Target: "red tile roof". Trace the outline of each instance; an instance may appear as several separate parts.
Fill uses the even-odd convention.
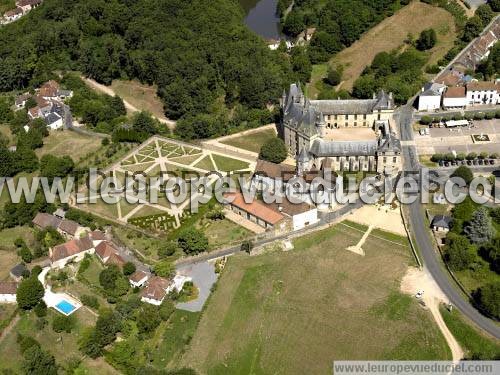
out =
[[[136,283],[142,280],[146,277],[149,276],[144,272],[139,270],[133,273],[133,274],[129,276],[129,280]]]
[[[284,219],[284,216],[280,213],[273,210],[263,203],[255,199],[252,203],[246,203],[242,194],[240,193],[228,193],[223,195],[230,200],[230,197],[234,197],[234,200],[230,204],[241,209],[258,218],[272,225],[277,223]]]
[[[105,258],[109,258],[112,254],[117,253],[117,249],[116,248],[111,242],[107,241],[103,241],[96,246],[95,251],[96,249],[96,253],[103,261]]]
[[[17,284],[14,282],[0,282],[0,294],[16,294],[17,288]]]
[[[444,96],[446,98],[465,98],[466,96],[466,91],[465,87],[449,87],[445,93]]]
[[[106,262],[107,265],[112,264],[113,264],[121,268],[126,263],[124,259],[117,253],[112,253]]]
[[[140,295],[146,298],[155,300],[160,301],[166,296],[166,290],[171,283],[171,280],[156,276],[153,276],[149,281],[145,289],[143,289]]]
[[[46,213],[38,213],[32,221],[33,224],[43,229],[50,227],[57,228],[61,222],[61,219],[58,218],[53,215]]]
[[[89,233],[88,234],[91,239],[91,240],[96,241],[101,241],[106,239],[105,234],[104,232],[95,230]]]
[[[59,227],[60,230],[64,232],[74,236],[76,233],[79,227],[79,224],[76,222],[71,220],[63,219],[60,224]]]
[[[74,239],[63,244],[55,246],[52,250],[50,256],[51,261],[54,262],[77,254],[91,249],[93,246],[92,241],[87,237],[79,239]]]
[[[497,82],[489,81],[480,81],[478,82],[472,82],[468,84],[467,85],[467,90],[470,91],[481,91],[496,90],[500,89],[500,85],[497,84]]]

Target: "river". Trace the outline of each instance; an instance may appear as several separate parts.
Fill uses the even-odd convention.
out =
[[[280,39],[281,35],[279,27],[279,23],[280,19],[276,12],[278,0],[239,0],[240,4],[244,10],[246,15],[245,20],[245,24],[256,33],[266,39]]]

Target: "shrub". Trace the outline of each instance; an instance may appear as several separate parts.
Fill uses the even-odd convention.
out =
[[[74,327],[74,320],[71,316],[67,316],[61,315],[57,314],[59,315],[54,316],[52,323],[52,327],[55,332],[59,333],[63,332],[70,333]]]
[[[264,160],[274,163],[278,164],[283,162],[287,157],[288,152],[285,145],[283,140],[277,137],[269,140],[263,145],[260,151],[259,157]]]
[[[438,162],[444,159],[444,158],[443,154],[435,153],[437,154],[432,155],[431,157],[431,161],[436,162]]]
[[[473,160],[477,158],[477,154],[474,152],[472,152],[468,154],[466,158],[468,159],[466,160]]]
[[[429,116],[422,116],[420,120],[420,123],[423,125],[429,125],[431,123],[433,119]]]
[[[483,120],[485,118],[485,114],[481,112],[478,112],[474,114],[474,119],[477,120]]]
[[[42,300],[35,306],[34,311],[38,318],[39,317],[43,317],[47,315],[47,307],[44,301]]]
[[[124,264],[123,269],[123,274],[127,276],[132,274],[136,271],[136,267],[134,263],[130,262],[128,262]]]
[[[173,241],[168,241],[170,242],[167,242],[160,248],[157,251],[158,256],[162,259],[173,255],[177,250],[179,248],[177,243]]]
[[[465,181],[467,185],[469,185],[473,178],[473,174],[471,170],[466,166],[460,166],[452,173],[451,177],[457,177],[461,178]]]
[[[489,120],[493,119],[495,116],[495,112],[488,112],[485,114],[485,118]]]
[[[85,305],[96,310],[100,309],[99,308],[99,302],[97,298],[97,297],[90,295],[82,295],[81,298],[81,302]]]

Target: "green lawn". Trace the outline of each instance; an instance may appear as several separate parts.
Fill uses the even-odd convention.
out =
[[[203,223],[198,224],[208,238],[210,249],[215,249],[240,243],[245,239],[253,235],[251,232],[227,219],[214,221],[205,219]]]
[[[244,169],[246,169],[249,167],[249,163],[228,157],[216,154],[213,154],[213,159],[217,167],[217,170],[222,171],[228,172],[231,171],[236,171]]]
[[[467,359],[495,360],[500,358],[500,341],[485,335],[479,332],[478,329],[469,324],[457,309],[453,309],[451,313],[445,308],[441,306],[441,313],[445,322],[449,329],[461,346],[465,353]]]
[[[448,359],[452,356],[445,341],[428,311],[422,309],[415,299],[399,294],[399,283],[412,259],[409,251],[403,252],[381,239],[369,236],[363,247],[367,255],[362,258],[344,249],[358,242],[363,233],[341,225],[340,225],[293,240],[295,249],[286,253],[276,252],[250,257],[242,254],[231,257],[206,308],[190,347],[183,358],[182,364],[194,366],[199,372],[211,374],[242,373],[264,374],[271,373],[301,374],[306,373],[331,373],[332,360],[349,359]]]
[[[221,143],[253,152],[258,153],[260,152],[260,149],[264,143],[269,140],[276,137],[276,130],[273,128],[266,128],[266,129],[248,134],[236,137],[230,138],[221,142]]]
[[[194,167],[202,169],[206,171],[215,171],[215,167],[209,155],[206,156],[196,164],[195,163]]]

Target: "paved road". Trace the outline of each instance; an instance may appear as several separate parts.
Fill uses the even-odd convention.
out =
[[[425,266],[452,304],[456,307],[479,327],[498,339],[500,339],[500,328],[491,320],[482,315],[478,310],[473,307],[465,296],[459,291],[457,286],[451,278],[441,262],[439,254],[435,250],[424,217],[423,207],[417,198],[416,202],[409,206],[410,220],[410,224],[414,234],[417,246],[419,249]],[[412,120],[413,109],[409,106],[402,106],[395,115],[398,122],[402,141],[413,141]],[[417,172],[420,170],[415,146],[403,146],[404,170]]]

